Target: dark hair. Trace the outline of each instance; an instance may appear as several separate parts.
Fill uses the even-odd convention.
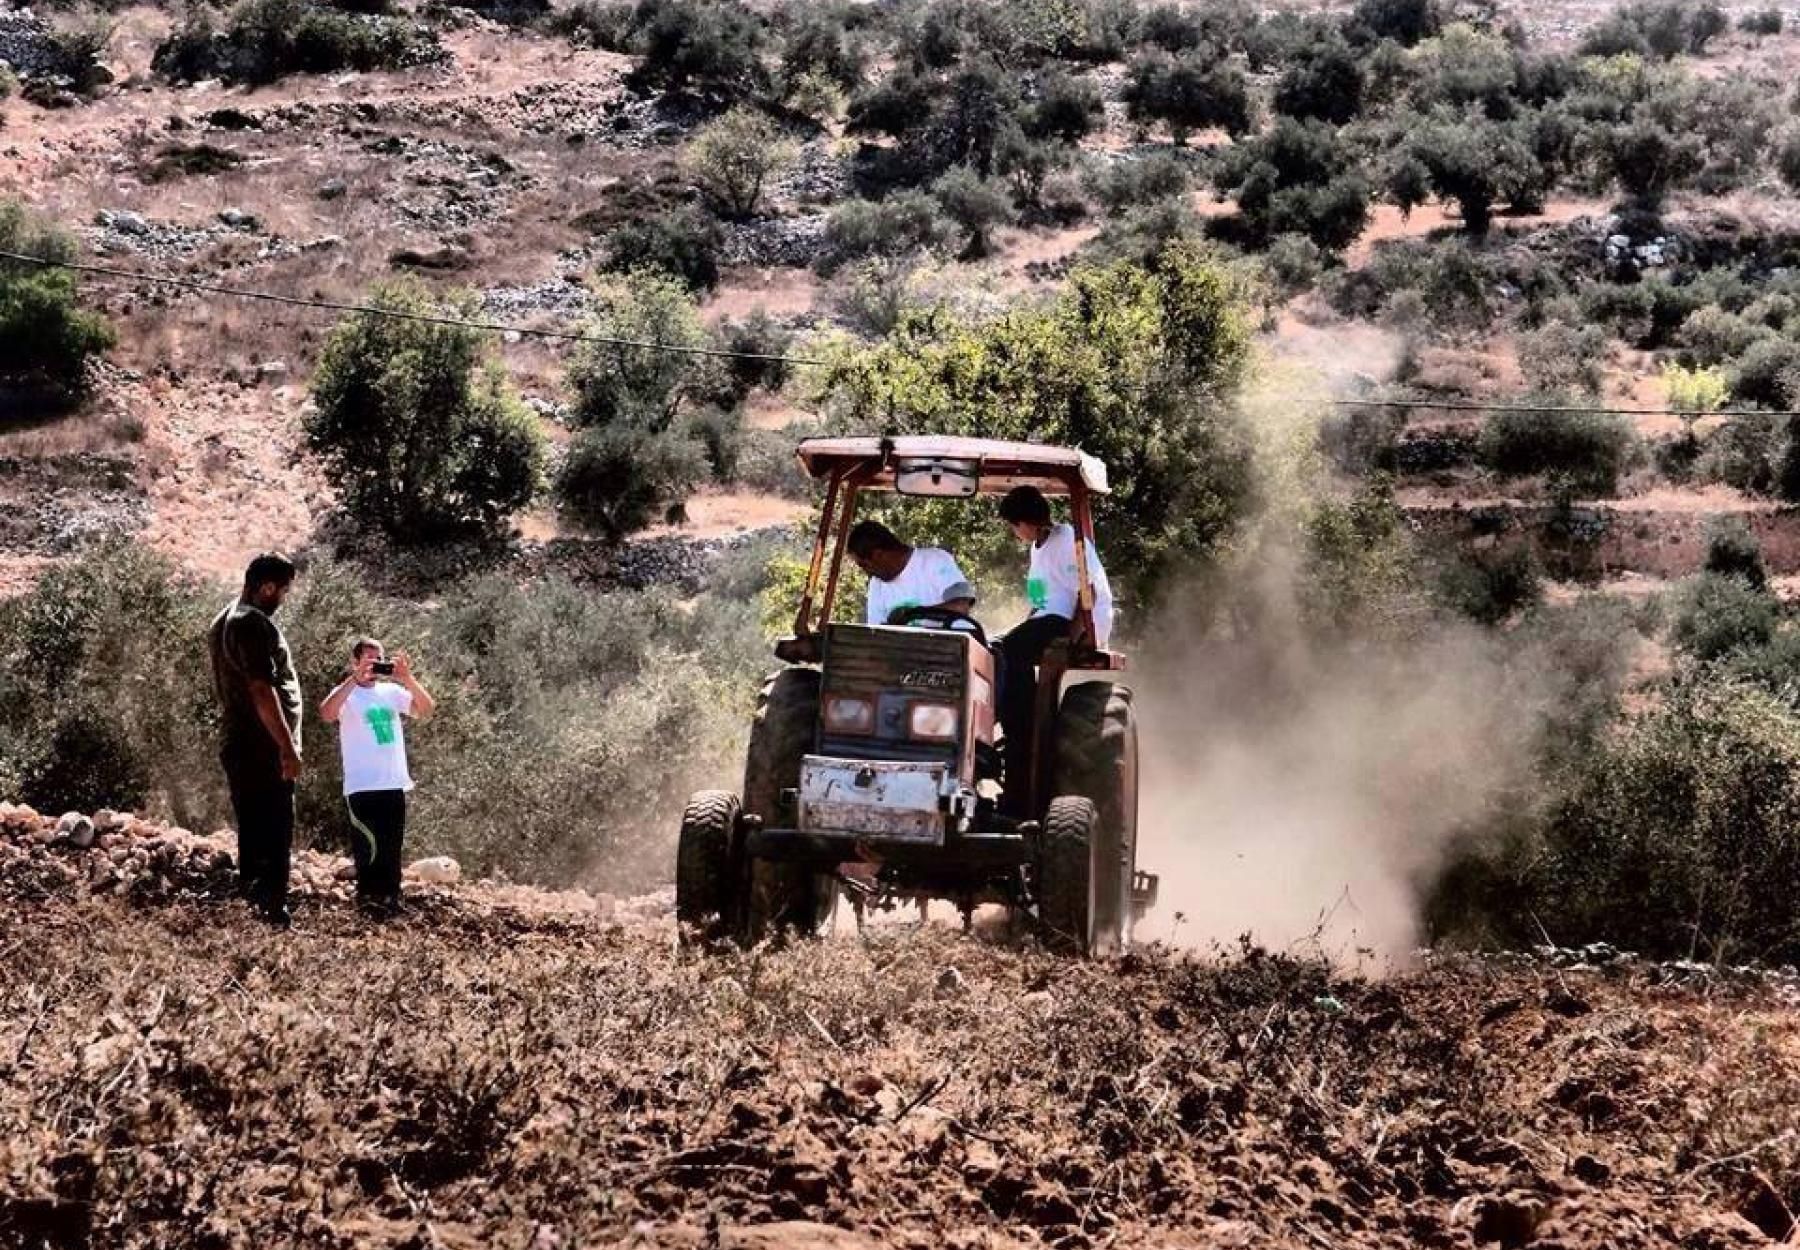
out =
[[[265,553],[255,557],[247,567],[244,578],[244,585],[247,590],[253,590],[266,583],[274,583],[280,586],[286,586],[292,583],[297,575],[296,566],[286,557],[277,553]]]
[[[853,556],[863,558],[880,550],[906,550],[906,545],[887,527],[878,521],[864,520],[853,527],[848,537],[848,549]]]
[[[1051,523],[1052,515],[1049,502],[1037,487],[1022,484],[1010,491],[999,503],[999,515],[1005,522],[1047,525]]]
[[[364,652],[370,650],[379,652],[383,650],[383,644],[377,640],[367,637],[363,637],[358,639],[352,648],[352,657],[354,662],[361,659]]]

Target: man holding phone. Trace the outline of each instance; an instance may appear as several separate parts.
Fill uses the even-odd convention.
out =
[[[350,672],[319,706],[322,720],[339,725],[343,773],[343,787],[352,830],[352,855],[356,868],[358,905],[377,916],[391,915],[399,906],[407,795],[413,788],[406,756],[403,717],[422,722],[433,713],[435,702],[413,675],[408,656],[401,650],[390,661],[380,641],[364,637],[353,645]]]

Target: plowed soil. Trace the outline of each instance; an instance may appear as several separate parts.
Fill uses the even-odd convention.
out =
[[[1383,980],[1344,978],[1321,966],[1260,953],[1140,950],[1112,963],[1072,963],[1016,941],[900,926],[752,954],[679,950],[663,904],[617,905],[483,885],[418,889],[408,917],[376,926],[347,906],[334,860],[304,857],[294,930],[279,934],[252,923],[230,897],[229,845],[132,825],[82,851],[19,818],[0,831],[0,1246],[254,1247],[899,1246],[1753,1246],[1791,1236],[1800,1190],[1800,1015],[1783,978],[1604,959],[1566,969],[1545,958],[1433,959]]]

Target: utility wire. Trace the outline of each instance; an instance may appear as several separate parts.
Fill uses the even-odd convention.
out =
[[[298,297],[133,271],[107,266],[59,260],[0,250],[0,258],[44,267],[152,283],[211,294],[262,301],[298,307],[377,316],[498,333],[506,333],[719,358],[823,366],[827,361],[774,354],[745,352],[598,335],[587,332],[538,328],[467,320],[443,315]]]
[[[67,261],[2,250],[0,258],[43,267],[169,286],[192,291],[314,309],[377,316],[490,332],[624,347],[717,358],[824,367],[829,361],[776,354],[745,352],[598,335],[592,333],[467,320],[444,315],[304,298],[86,263]],[[1800,417],[1800,410],[1721,409],[1705,411],[1664,408],[1513,404],[1449,400],[1332,398],[1326,402],[1344,408],[1422,408],[1443,411],[1491,412],[1496,411],[1559,414],[1601,413],[1634,416],[1713,417]]]
[[[1800,416],[1800,410],[1715,409],[1711,410],[1623,407],[1596,405],[1530,405],[1465,401],[1441,401],[1417,399],[1396,398],[1392,399],[1332,399],[1328,401],[1337,406],[1359,408],[1422,408],[1452,411],[1500,411],[1553,413],[1557,414],[1596,413],[1643,416],[1712,417],[1741,417],[1760,416],[1789,417]]]

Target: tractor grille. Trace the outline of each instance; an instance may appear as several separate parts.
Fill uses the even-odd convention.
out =
[[[836,624],[828,629],[825,653],[824,699],[845,695],[865,699],[881,708],[874,735],[832,735],[821,730],[821,754],[839,757],[897,761],[956,761],[959,745],[953,742],[925,742],[908,737],[905,726],[912,702],[947,703],[959,709],[963,706],[968,667],[967,648],[974,644],[968,635],[948,632],[887,630]],[[886,722],[897,715],[898,725]]]

